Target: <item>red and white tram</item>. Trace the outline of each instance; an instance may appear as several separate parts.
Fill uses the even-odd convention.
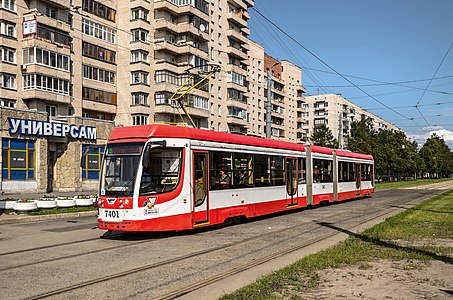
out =
[[[131,231],[163,231],[184,230],[213,225],[237,218],[247,218],[324,203],[369,196],[374,193],[374,162],[372,156],[315,146],[307,146],[293,143],[184,127],[161,125],[147,125],[117,128],[112,132],[105,149],[101,172],[98,205],[99,209],[98,224],[100,229]]]

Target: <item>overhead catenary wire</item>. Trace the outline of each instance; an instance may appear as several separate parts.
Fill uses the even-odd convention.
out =
[[[305,65],[304,64],[301,63],[298,58],[281,38],[279,34],[274,30],[272,26],[266,26],[266,23],[262,22],[260,18],[256,18],[262,25],[262,27],[266,29],[267,32],[271,34],[271,35],[279,46],[291,57],[301,66]],[[306,71],[307,76],[315,83],[319,86],[323,86],[323,84],[321,84],[322,80],[320,77],[315,74],[313,74],[305,69]],[[320,88],[326,93],[333,93],[322,87]],[[309,64],[304,60],[303,56],[302,59],[307,66]],[[303,66],[299,68],[303,69]],[[265,7],[262,8],[265,9]]]
[[[420,128],[422,128],[420,125],[403,114],[393,109],[386,104],[379,100],[357,85],[345,76],[332,67],[314,53],[307,48],[276,24],[271,20],[265,16],[259,11],[256,8],[252,7],[252,10],[256,12],[259,15],[266,20],[296,44],[307,52],[319,61],[324,65],[348,82],[354,86],[363,93],[369,97],[383,106],[387,108],[396,114],[401,116],[406,119],[410,120]]]

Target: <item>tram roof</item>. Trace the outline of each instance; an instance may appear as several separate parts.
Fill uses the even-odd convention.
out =
[[[151,124],[153,125],[130,126],[114,128],[109,138],[109,142],[117,143],[120,142],[140,141],[144,142],[151,138],[181,138],[235,144],[255,146],[301,151],[305,151],[303,144],[300,144],[288,142],[243,135],[212,131],[210,130],[179,126],[174,126],[159,124]]]
[[[343,150],[335,150],[337,156],[353,158],[368,160],[373,160],[373,156],[372,155],[364,154],[357,153]]]

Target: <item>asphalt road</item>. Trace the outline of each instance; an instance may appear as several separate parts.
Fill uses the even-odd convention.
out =
[[[178,297],[186,299],[213,299],[253,281],[259,276],[280,268],[308,253],[324,248],[358,231],[382,221],[385,217],[394,214],[453,187],[453,183],[445,183],[416,189],[386,190],[378,191],[374,197],[275,215],[236,225],[181,233],[156,234],[150,233],[116,233],[109,235],[97,229],[95,217],[86,217],[38,222],[2,225],[0,229],[0,290],[2,299],[132,299],[170,299]]]

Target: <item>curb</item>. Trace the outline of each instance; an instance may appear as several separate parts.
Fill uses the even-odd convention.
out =
[[[98,213],[95,209],[94,211],[82,212],[73,213],[55,214],[46,215],[32,216],[28,215],[16,216],[9,216],[3,219],[0,215],[0,225],[9,224],[26,223],[42,221],[51,220],[56,220],[70,218],[76,218],[90,216],[97,216]]]

